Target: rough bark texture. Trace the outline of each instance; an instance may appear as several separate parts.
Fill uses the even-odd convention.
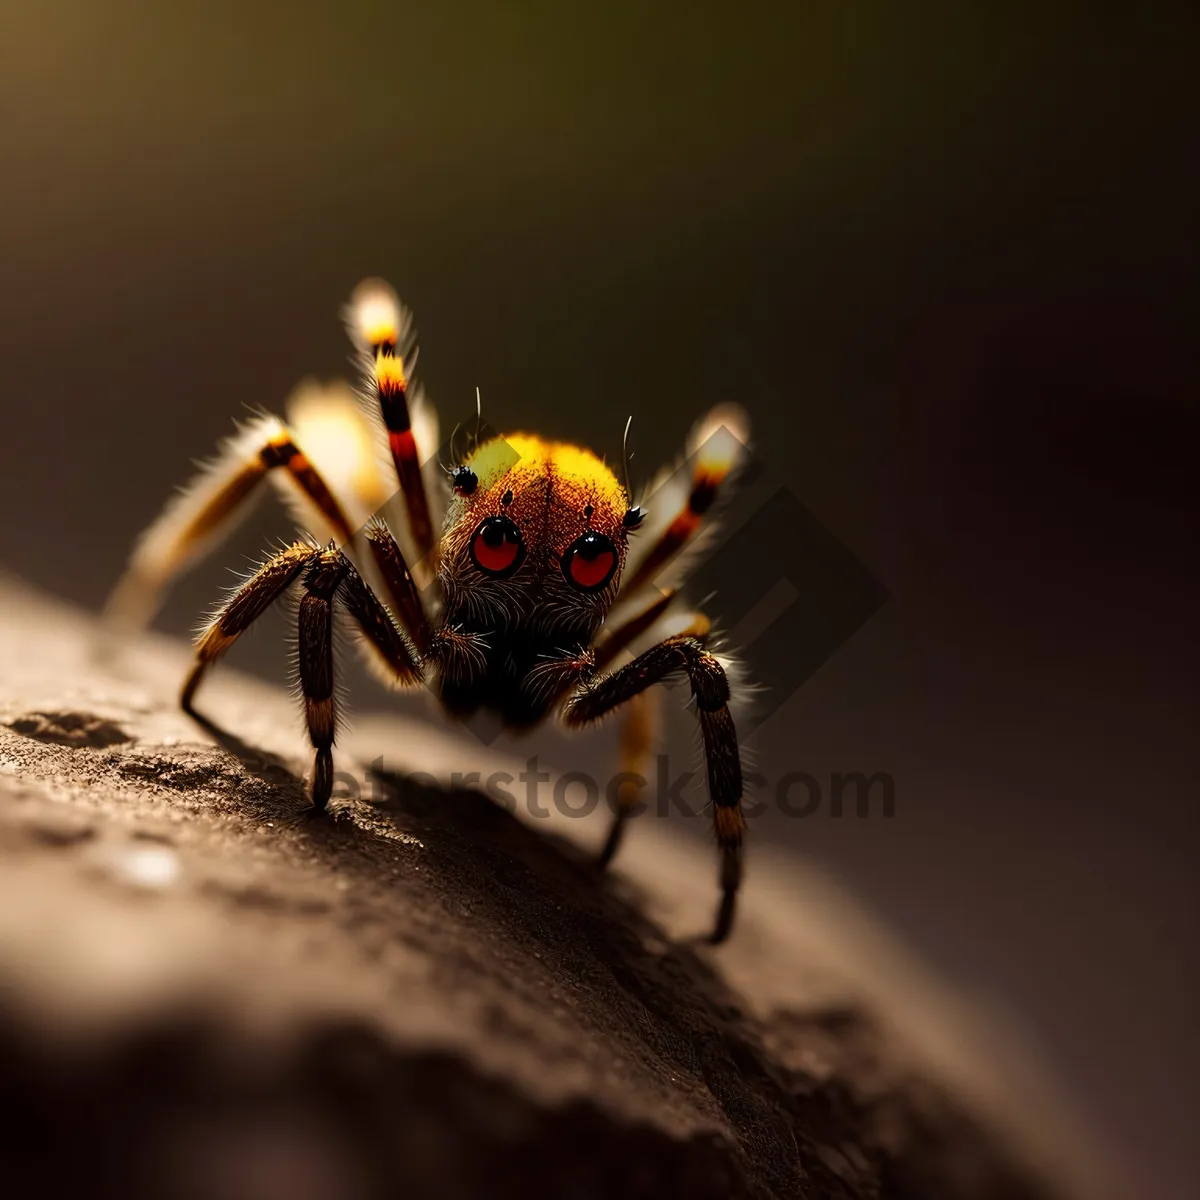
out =
[[[519,820],[476,792],[415,785],[398,772],[380,779],[373,799],[344,803],[331,819],[305,816],[303,739],[288,695],[223,669],[200,699],[227,732],[203,729],[174,708],[187,648],[149,637],[100,660],[92,619],[9,584],[0,589],[0,998],[0,1168],[20,1193],[354,1200],[396,1194],[437,1197],[886,1197],[988,1200],[1098,1194],[1074,1169],[1069,1136],[1017,1054],[921,977],[887,939],[807,872],[756,853],[738,930],[731,945],[715,952],[690,938],[710,916],[716,892],[712,854],[636,825],[615,878],[601,879],[589,868],[595,823]],[[497,760],[473,740],[396,717],[361,720],[338,765],[371,761],[385,744],[390,761],[439,777]]]

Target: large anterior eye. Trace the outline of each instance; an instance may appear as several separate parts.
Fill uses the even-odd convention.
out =
[[[505,577],[515,573],[525,555],[520,531],[513,521],[507,517],[498,515],[484,519],[473,535],[470,548],[472,559],[481,570],[494,577]]]
[[[601,590],[610,582],[617,567],[617,553],[610,539],[596,531],[587,531],[568,548],[562,559],[563,574],[572,585],[581,591],[592,592]]]

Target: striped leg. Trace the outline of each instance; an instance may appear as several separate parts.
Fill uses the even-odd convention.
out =
[[[688,438],[687,458],[684,465],[661,472],[649,489],[650,518],[642,525],[638,537],[648,546],[631,557],[616,602],[618,606],[652,583],[661,582],[668,567],[673,575],[681,554],[694,544],[725,484],[744,462],[747,453],[748,425],[745,413],[735,405],[720,405],[710,411],[694,428]]]
[[[591,684],[568,704],[563,714],[567,725],[578,726],[593,722],[674,673],[686,673],[694,697],[703,736],[709,793],[713,805],[714,829],[722,857],[721,876],[722,898],[711,940],[721,942],[730,934],[741,875],[741,848],[745,825],[741,809],[742,775],[735,727],[728,708],[729,685],[720,662],[693,636],[677,636],[666,639],[621,668]]]
[[[363,359],[363,369],[368,388],[386,427],[389,447],[404,500],[413,541],[422,572],[434,549],[436,537],[414,434],[410,399],[419,393],[412,374],[418,357],[417,339],[410,312],[401,304],[391,287],[381,280],[373,279],[362,282],[355,291],[346,312],[347,328]]]
[[[332,747],[335,739],[337,715],[334,691],[333,614],[334,597],[345,576],[345,558],[336,551],[326,551],[307,569],[304,582],[305,593],[300,602],[297,627],[298,665],[307,728],[314,751],[314,765],[311,789],[312,806],[319,812],[324,810],[332,792],[333,780]]]
[[[366,527],[366,541],[374,563],[393,602],[400,622],[422,656],[428,653],[435,635],[424,609],[420,594],[401,549],[383,521],[373,517]]]
[[[400,687],[412,687],[423,682],[421,651],[408,627],[395,619],[391,611],[384,606],[347,558],[340,556],[344,575],[337,595],[361,636],[376,674],[384,683]]]
[[[297,631],[299,672],[307,727],[315,755],[312,788],[313,807],[323,811],[331,795],[333,780],[332,752],[337,724],[332,622],[335,600],[340,600],[387,675],[404,686],[422,681],[419,659],[383,605],[376,598],[347,557],[333,545],[324,550],[298,542],[268,560],[221,609],[197,641],[197,660],[183,687],[181,702],[185,710],[194,714],[193,697],[207,669],[303,573],[304,595],[300,602]]]
[[[333,638],[333,617],[335,600],[340,599],[384,671],[401,685],[413,686],[423,680],[416,654],[399,631],[390,613],[376,598],[347,557],[332,545],[307,566],[298,617],[298,665],[308,733],[315,752],[311,792],[312,805],[319,812],[324,810],[331,795],[333,783],[333,749],[337,724]]]
[[[183,686],[180,701],[182,708],[190,714],[196,715],[193,705],[194,696],[207,670],[290,586],[305,566],[317,558],[321,551],[311,544],[297,542],[278,553],[261,566],[215,614],[196,642],[196,661]]]
[[[596,645],[596,667],[601,670],[607,668],[619,654],[648,632],[664,615],[677,595],[676,589],[668,589],[649,602],[641,609],[624,620],[618,622]]]
[[[604,671],[624,652],[649,633],[659,642],[669,637],[688,637],[702,640],[710,633],[711,623],[703,612],[683,610],[672,615],[667,612],[678,593],[668,590],[611,629],[607,637],[597,645],[595,666],[599,670]],[[652,749],[657,739],[661,705],[659,692],[648,690],[630,698],[620,736],[620,771],[625,775],[645,777]],[[629,781],[618,790],[617,806],[606,842],[600,856],[601,866],[607,865],[615,855],[623,838],[624,828],[639,800],[637,790]]]
[[[167,584],[228,532],[270,471],[283,471],[307,502],[307,510],[344,544],[353,540],[353,529],[337,499],[287,427],[277,418],[268,416],[256,419],[221,446],[219,453],[166,508],[138,540],[126,570],[109,597],[105,612],[115,623],[129,627],[143,626],[153,617]]]
[[[631,776],[646,779],[651,753],[658,739],[661,703],[659,693],[650,689],[636,694],[629,699],[620,733],[619,748],[619,770],[624,779],[617,795],[617,808],[613,814],[609,832],[598,859],[600,866],[605,867],[611,862],[620,846],[627,823],[640,798]]]

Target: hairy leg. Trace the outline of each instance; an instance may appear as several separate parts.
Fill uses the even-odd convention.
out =
[[[180,703],[185,711],[194,713],[193,700],[200,683],[209,668],[288,588],[307,564],[315,560],[320,552],[315,546],[304,542],[296,542],[270,558],[219,608],[196,642],[196,660],[183,686]]]
[[[353,529],[337,499],[289,430],[277,417],[261,417],[246,425],[239,434],[223,443],[218,453],[140,536],[125,571],[106,603],[107,616],[115,623],[133,627],[144,625],[155,615],[162,594],[173,579],[229,533],[271,471],[283,471],[306,503],[306,510],[343,543],[352,541]]]
[[[422,682],[420,659],[388,611],[369,588],[345,554],[334,546],[322,549],[300,541],[271,557],[219,610],[197,641],[197,660],[182,689],[181,705],[194,715],[193,698],[204,675],[217,658],[303,574],[304,593],[299,606],[297,633],[299,675],[307,729],[314,751],[312,801],[315,808],[323,811],[330,798],[333,780],[332,752],[337,728],[333,624],[335,602],[341,602],[385,674],[404,687]]]
[[[669,676],[682,673],[688,678],[696,706],[704,743],[708,788],[713,807],[714,830],[721,853],[721,879],[722,897],[711,941],[722,942],[731,929],[742,870],[742,843],[745,825],[741,808],[742,772],[735,728],[728,708],[729,688],[723,667],[697,638],[685,635],[666,639],[621,668],[592,683],[565,706],[564,719],[568,725],[579,726],[593,722],[626,703]]]
[[[388,446],[404,499],[410,531],[422,572],[433,554],[437,537],[413,428],[414,402],[421,392],[414,376],[419,351],[410,311],[402,305],[390,286],[378,279],[361,282],[346,309],[347,330],[360,353],[365,385],[386,427]]]

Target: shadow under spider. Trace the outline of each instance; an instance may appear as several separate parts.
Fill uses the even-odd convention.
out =
[[[288,762],[280,756],[259,747],[253,746],[206,715],[194,709],[189,709],[186,714],[207,733],[221,749],[235,758],[250,773],[264,782],[278,786],[291,784],[303,790],[303,781],[297,777]]]
[[[481,791],[440,789],[390,771],[367,770],[374,792],[369,798],[344,800],[329,812],[304,821],[302,781],[283,758],[254,747],[205,717],[192,714],[212,738],[266,786],[246,802],[277,817],[286,796],[289,823],[335,872],[381,890],[380,916],[397,921],[396,935],[414,944],[447,973],[447,986],[461,987],[467,977],[518,993],[538,1021],[563,1004],[589,1039],[660,1079],[667,1073],[701,1110],[715,1103],[726,1119],[736,1162],[764,1195],[825,1197],[834,1200],[862,1194],[825,1164],[820,1147],[869,1140],[871,1117],[839,1075],[822,1082],[781,1064],[765,1047],[761,1028],[715,968],[713,957],[691,940],[674,940],[642,910],[630,885],[598,870],[594,857],[560,834],[529,826]],[[420,841],[419,859],[402,848],[411,838]],[[407,917],[423,907],[431,914],[426,922]]]
[[[200,711],[188,713],[221,749],[270,790],[244,799],[260,815],[283,819],[336,853],[345,867],[345,851],[355,849],[374,859],[375,851],[387,850],[390,867],[396,839],[389,832],[418,837],[431,853],[426,860],[443,867],[463,892],[473,886],[474,895],[462,897],[467,901],[518,895],[522,898],[521,920],[529,919],[528,906],[539,897],[554,897],[553,903],[565,910],[603,920],[624,932],[626,945],[671,944],[669,936],[639,910],[640,889],[625,878],[616,885],[611,872],[603,869],[592,855],[561,834],[530,827],[483,792],[466,788],[452,790],[424,784],[397,772],[365,768],[376,794],[365,798],[336,796],[330,808],[321,813],[307,806],[304,782],[286,758],[251,744]],[[701,933],[673,944],[695,949],[706,942]],[[388,831],[373,827],[376,823],[392,827]]]
[[[553,904],[555,909],[606,922],[612,931],[621,930],[625,953],[634,945],[672,945],[691,952],[705,944],[705,934],[675,941],[640,910],[641,889],[624,877],[615,882],[612,871],[602,869],[595,856],[558,833],[529,826],[483,792],[467,788],[451,790],[425,784],[401,773],[365,767],[374,794],[364,798],[336,796],[329,809],[319,813],[307,805],[304,782],[287,759],[249,743],[207,715],[194,710],[189,715],[220,747],[269,790],[243,799],[259,815],[283,820],[337,855],[344,869],[347,851],[359,851],[372,861],[386,851],[387,862],[373,865],[392,867],[397,834],[418,837],[427,849],[426,861],[442,870],[466,903],[520,898],[520,911],[509,914],[515,920],[528,922],[532,908]],[[704,958],[693,954],[696,965],[711,975]],[[553,923],[550,913],[543,913],[542,929]]]

